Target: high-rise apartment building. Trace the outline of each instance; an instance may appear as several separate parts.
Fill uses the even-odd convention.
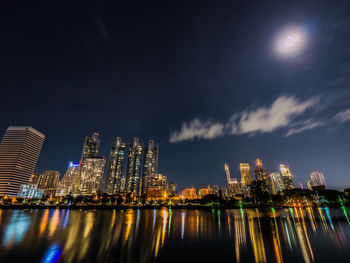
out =
[[[280,169],[282,176],[284,184],[285,189],[294,189],[293,178],[293,177],[290,171],[289,167],[283,164],[280,164]]]
[[[99,148],[100,144],[99,133],[95,133],[97,132],[93,133],[92,137],[86,137],[85,140],[81,158],[82,163],[87,158],[93,157],[97,157],[98,155]]]
[[[172,182],[171,181],[168,185],[168,193],[170,197],[172,197],[176,196],[177,192],[176,190],[177,186],[176,183]]]
[[[256,199],[261,200],[266,199],[266,198],[269,193],[269,186],[267,178],[267,173],[260,159],[256,159],[256,166],[254,170],[255,179],[252,186],[252,190],[254,194]]]
[[[311,187],[321,186],[325,186],[323,187],[326,188],[326,183],[325,179],[324,174],[318,171],[313,171],[310,175],[310,183]]]
[[[252,183],[252,179],[250,173],[250,168],[249,163],[240,163],[241,182],[243,184],[247,186],[251,185]]]
[[[240,184],[236,178],[231,178],[229,169],[229,165],[225,163],[225,168],[226,178],[227,182],[228,190],[230,196],[235,195],[241,194],[241,189]]]
[[[84,162],[81,164],[80,173],[79,187],[78,188],[77,194],[84,195],[91,195],[95,194],[100,191],[103,175],[105,164],[106,161],[104,157],[88,157],[90,158],[85,158]]]
[[[45,138],[45,135],[31,127],[18,127],[10,126],[7,130],[0,144],[0,196],[17,196],[20,189],[21,185],[30,183],[28,182],[33,173]]]
[[[284,183],[279,172],[273,172],[275,173],[270,173],[268,176],[270,187],[269,187],[271,195],[275,195],[280,191],[285,190]]]
[[[80,174],[80,167],[79,163],[71,162],[69,162],[68,168],[58,186],[56,193],[57,196],[61,196],[72,195],[76,193],[78,187]]]
[[[134,193],[136,195],[140,195],[141,193],[142,186],[141,169],[142,162],[143,144],[140,143],[138,138],[134,138],[134,139],[133,143],[129,143],[129,147],[127,165],[126,175],[125,190],[128,192]]]
[[[158,175],[149,175],[144,178],[144,185],[145,193],[147,194],[150,189],[152,190],[157,189],[157,190],[166,191],[167,189],[167,178],[161,174],[156,174]]]
[[[158,173],[158,158],[159,150],[158,146],[155,145],[153,140],[149,140],[149,145],[144,147],[143,167],[143,174],[142,176],[145,181],[146,176],[147,177],[152,176],[156,176]],[[147,191],[146,187],[143,187],[143,193],[147,193]]]
[[[44,190],[43,195],[44,196],[48,196],[52,197],[55,196],[55,195],[59,182],[60,173],[58,171],[52,170],[47,170],[43,172],[40,175],[38,183],[37,188],[41,190]]]
[[[123,191],[122,186],[123,166],[126,146],[123,142],[122,144],[122,139],[119,137],[117,137],[115,142],[112,143],[107,168],[107,175],[106,179],[105,192],[109,194],[113,194]]]

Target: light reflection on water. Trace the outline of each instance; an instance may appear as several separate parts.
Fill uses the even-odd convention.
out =
[[[49,210],[0,210],[0,262],[17,262],[25,256],[25,262],[174,262],[194,260],[209,262],[216,260],[236,262],[326,262],[330,261],[347,262],[350,255],[349,249],[350,225],[347,209],[311,208],[296,207],[287,209],[267,209],[263,211],[255,209],[209,210],[182,210],[176,209],[144,210],[139,209],[90,211],[64,210],[55,209]]]

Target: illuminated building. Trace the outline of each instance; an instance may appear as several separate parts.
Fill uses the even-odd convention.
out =
[[[56,193],[57,196],[60,196],[73,195],[77,190],[80,177],[80,167],[79,163],[69,162],[68,168],[58,186]]]
[[[310,175],[310,181],[311,187],[321,186],[325,186],[323,187],[326,188],[326,184],[324,174],[318,171],[313,171]]]
[[[80,173],[79,187],[78,188],[77,194],[85,195],[89,195],[96,194],[100,189],[104,171],[105,163],[106,162],[104,157],[92,157],[88,158],[85,158],[84,162],[81,164]]]
[[[308,180],[307,183],[307,188],[310,190],[312,190],[311,180]]]
[[[154,176],[158,174],[158,158],[159,150],[158,146],[155,145],[153,140],[149,140],[149,145],[144,147],[143,167],[143,174],[142,176],[145,181],[145,178],[150,176]],[[147,193],[147,188],[143,186],[143,193]]]
[[[220,187],[218,185],[214,185],[213,188],[213,194],[217,196],[221,195],[220,194]]]
[[[280,169],[282,176],[283,180],[285,189],[294,189],[293,178],[291,177],[293,177],[290,171],[289,167],[283,164],[280,165]]]
[[[209,188],[201,188],[199,191],[199,195],[202,197],[210,194],[213,194],[213,189]]]
[[[23,198],[42,198],[44,190],[37,189],[37,185],[35,184],[22,184],[20,188],[19,193],[18,195]]]
[[[109,158],[107,169],[107,175],[106,179],[105,192],[108,194],[114,194],[122,191],[122,180],[123,166],[126,146],[122,141],[121,137],[117,137],[115,142],[112,143]]]
[[[31,184],[33,184],[37,185],[39,178],[39,173],[35,172],[31,175],[31,176],[29,180],[30,185]]]
[[[47,170],[43,172],[40,175],[37,187],[39,189],[44,190],[43,195],[44,196],[54,196],[57,188],[58,186],[60,174],[58,171],[52,170]]]
[[[270,187],[269,186],[270,192],[271,194],[275,195],[280,191],[285,190],[283,181],[279,172],[274,172],[276,173],[270,173],[268,176]]]
[[[228,190],[230,196],[239,194],[241,193],[240,184],[236,178],[231,178],[228,164],[225,163],[225,170],[227,182]]]
[[[183,198],[194,199],[192,198],[197,198],[196,189],[193,187],[189,187],[191,188],[187,188],[182,191],[182,194]]]
[[[229,193],[226,187],[221,187],[220,192],[221,192],[221,196],[222,198],[226,198],[229,197]]]
[[[254,170],[255,179],[252,186],[252,190],[254,194],[256,199],[261,200],[266,199],[267,195],[269,194],[269,190],[268,186],[269,186],[267,178],[267,174],[265,169],[260,159],[256,159],[256,166]]]
[[[250,173],[250,168],[249,163],[240,163],[241,182],[243,184],[247,186],[252,184],[252,179]]]
[[[142,160],[143,144],[140,143],[138,138],[134,138],[134,142],[129,144],[129,148],[127,164],[126,177],[125,187],[125,191],[133,193],[136,195],[140,195],[141,193],[142,186],[141,173],[141,164]]]
[[[156,190],[160,192],[165,192],[167,187],[166,178],[167,180],[166,176],[161,175],[163,174],[158,174],[156,175],[149,175],[144,178],[144,188],[145,194],[150,195],[150,192],[155,192]]]
[[[88,135],[85,139],[85,141],[82,153],[81,160],[83,163],[86,158],[97,157],[100,144],[99,133],[95,133],[97,132],[93,133],[92,137],[88,137]]]
[[[176,196],[177,192],[176,190],[177,186],[176,183],[172,182],[171,181],[168,185],[168,192],[170,197],[172,197]]]
[[[17,195],[22,184],[27,184],[34,171],[45,137],[45,135],[31,127],[18,127],[10,126],[6,131],[0,145],[0,196],[15,196]]]

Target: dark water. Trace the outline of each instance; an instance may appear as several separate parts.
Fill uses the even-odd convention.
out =
[[[345,209],[311,208],[303,209],[299,208],[259,211],[254,209],[216,210],[163,210],[104,210],[100,211],[52,210],[0,210],[0,262],[191,262],[338,262],[350,262],[350,223]]]

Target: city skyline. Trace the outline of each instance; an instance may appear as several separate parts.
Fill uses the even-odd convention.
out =
[[[9,125],[29,125],[48,135],[36,168],[40,171],[54,169],[63,174],[67,162],[78,160],[84,136],[96,131],[101,133],[101,155],[108,157],[111,142],[118,136],[129,142],[136,136],[142,141],[155,140],[162,149],[158,170],[165,171],[179,186],[210,183],[225,184],[222,174],[224,161],[235,164],[246,162],[253,164],[257,156],[264,159],[267,170],[276,171],[280,163],[289,163],[297,180],[305,182],[314,168],[325,174],[333,188],[349,186],[350,164],[350,142],[349,63],[349,17],[346,11],[350,6],[347,2],[336,5],[330,2],[317,3],[310,1],[299,2],[269,1],[252,5],[245,1],[226,1],[215,3],[208,1],[158,5],[139,2],[137,11],[132,3],[106,3],[98,9],[92,1],[76,1],[68,9],[60,4],[54,8],[48,4],[39,9],[40,2],[30,8],[17,8],[13,3],[6,3],[4,21],[1,25],[4,38],[0,45],[0,53],[3,60],[1,84],[4,90],[0,102],[0,131],[2,135]],[[231,168],[232,177],[240,174],[236,166]],[[15,22],[7,23],[14,17],[19,18]]]

